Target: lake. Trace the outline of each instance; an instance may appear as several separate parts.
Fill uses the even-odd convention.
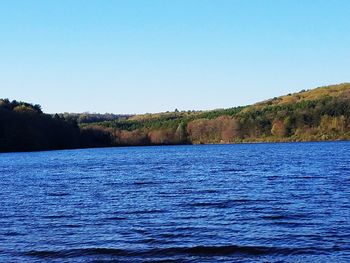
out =
[[[24,153],[0,153],[0,262],[223,262],[350,262],[350,142],[323,142],[319,143],[289,143],[145,147],[105,148]]]

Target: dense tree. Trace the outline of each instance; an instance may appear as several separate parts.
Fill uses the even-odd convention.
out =
[[[110,146],[112,141],[109,131],[102,131],[100,127],[84,129],[80,129],[75,119],[70,118],[66,119],[58,114],[53,115],[45,114],[41,111],[40,105],[33,105],[28,103],[15,101],[10,102],[7,98],[0,100],[0,151],[21,151],[40,150],[63,149],[85,147],[91,147]]]
[[[15,151],[57,149],[84,147],[99,147],[125,145],[148,145],[171,144],[200,143],[221,143],[267,141],[300,141],[346,139],[350,139],[350,84],[341,84],[336,86],[323,87],[276,98],[249,106],[201,112],[197,111],[179,111],[154,114],[133,115],[93,114],[88,113],[78,114],[61,114],[49,115],[42,112],[40,105],[33,105],[28,103],[15,101],[10,102],[7,98],[0,100],[0,151]]]

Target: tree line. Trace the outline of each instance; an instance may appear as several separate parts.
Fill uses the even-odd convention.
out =
[[[7,99],[0,99],[0,151],[31,151],[42,150],[65,149],[87,147],[106,146],[110,146],[110,136],[104,132],[99,130],[81,129],[75,120],[63,118],[57,114],[53,115],[43,113],[40,106],[24,102],[10,101]]]
[[[139,116],[135,116],[125,120],[94,123],[93,127],[104,131],[110,134],[113,145],[185,144],[228,143],[251,142],[300,141],[345,140],[350,139],[350,84],[340,84],[301,92],[287,95],[250,106],[214,110],[205,112],[176,112]],[[91,124],[84,127],[91,127]]]
[[[23,151],[115,146],[142,145],[202,144],[209,143],[271,142],[276,141],[309,141],[332,140],[350,140],[350,84],[342,84],[287,95],[249,106],[239,107],[202,112],[198,111],[178,111],[155,114],[135,115],[122,115],[56,114],[52,115],[43,113],[40,106],[23,102],[11,101],[4,99],[0,99],[0,151]]]

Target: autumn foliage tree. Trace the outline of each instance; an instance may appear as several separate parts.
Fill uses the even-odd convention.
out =
[[[287,129],[285,124],[284,121],[280,120],[275,120],[272,126],[271,133],[271,134],[277,137],[285,137],[287,134]]]
[[[155,114],[129,115],[99,114],[59,114],[51,115],[43,113],[40,106],[22,102],[0,99],[0,151],[12,151],[75,148],[80,147],[120,146],[133,145],[159,145],[178,144],[251,142],[260,141],[304,141],[346,139],[350,139],[350,83],[336,85],[309,90],[274,98],[254,105],[209,111],[184,111],[166,112]]]
[[[208,120],[204,119],[195,120],[187,124],[187,131],[192,142],[199,143],[224,143],[233,142],[239,135],[239,123],[233,118],[226,116],[220,116],[220,117],[213,119]]]

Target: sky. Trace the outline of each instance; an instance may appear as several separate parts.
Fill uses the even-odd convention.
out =
[[[0,0],[0,97],[40,104],[45,112],[51,113],[60,112],[141,113],[180,110],[205,110],[246,105],[277,96],[325,85],[350,81],[350,1],[344,0],[131,0]]]

